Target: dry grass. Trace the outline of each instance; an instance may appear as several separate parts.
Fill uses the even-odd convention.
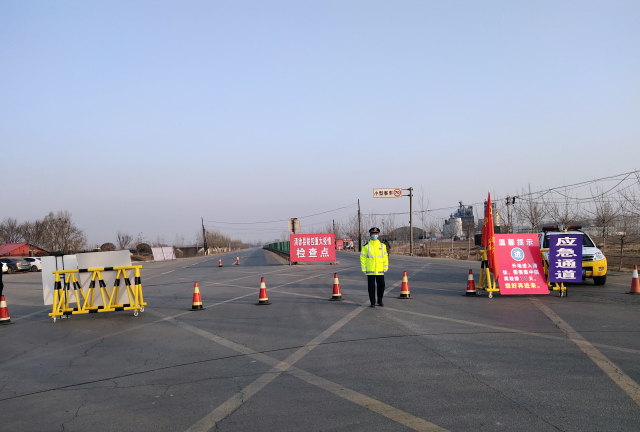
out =
[[[444,241],[430,242],[423,242],[419,241],[414,244],[414,255],[418,256],[438,258],[446,258],[463,260],[480,261],[480,246],[474,246],[473,241],[470,246],[467,241],[454,241],[453,243],[449,240]],[[390,253],[397,255],[409,255],[409,243],[404,244],[396,244],[392,245]]]

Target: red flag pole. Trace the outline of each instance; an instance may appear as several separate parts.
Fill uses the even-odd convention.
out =
[[[498,272],[495,245],[495,235],[493,213],[490,194],[489,192],[486,205],[482,236],[482,245],[486,247],[487,265],[485,270],[487,273],[487,290],[491,299],[492,293],[500,291],[494,287],[491,280],[490,273],[493,273],[495,282],[498,282]]]

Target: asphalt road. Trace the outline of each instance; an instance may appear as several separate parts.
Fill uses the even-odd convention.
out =
[[[340,266],[324,264],[285,266],[274,254],[257,249],[240,252],[241,266],[233,266],[236,254],[221,255],[224,267],[218,268],[218,256],[143,264],[142,279],[147,308],[136,318],[131,311],[79,316],[52,322],[42,304],[41,274],[6,275],[5,292],[14,325],[0,326],[0,431],[248,431],[568,431],[640,431],[640,296],[628,295],[630,275],[611,275],[605,288],[588,283],[569,287],[569,297],[541,296],[464,297],[468,269],[473,267],[477,282],[479,263],[392,256],[386,278],[388,291],[383,307],[369,308],[365,277],[360,272],[357,253],[339,253]],[[190,312],[194,282],[198,282],[206,311]],[[403,271],[408,273],[413,300],[397,300]],[[256,306],[260,277],[265,277],[271,306]],[[338,272],[345,302],[330,302],[334,272]]]

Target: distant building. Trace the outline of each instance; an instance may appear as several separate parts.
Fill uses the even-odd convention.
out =
[[[379,236],[381,240],[392,241],[409,241],[410,237],[410,227],[405,226],[396,229],[388,233],[383,233]],[[418,227],[413,227],[413,236],[414,240],[420,240],[426,238],[426,232]]]
[[[473,211],[473,206],[464,206],[461,200],[459,203],[459,207],[456,212],[450,215],[449,219],[444,221],[443,229],[444,237],[451,238],[463,238],[466,234],[467,228],[471,227],[473,231],[471,232],[475,232],[475,217]]]
[[[48,255],[48,253],[42,249],[26,243],[8,243],[0,245],[0,257],[23,257],[30,256],[30,251],[33,251],[34,256]]]

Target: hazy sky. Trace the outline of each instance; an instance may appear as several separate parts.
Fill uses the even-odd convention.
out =
[[[640,7],[639,1],[333,1],[201,1],[75,1],[4,1],[0,1],[0,218],[11,216],[23,220],[40,218],[50,211],[69,210],[92,244],[113,241],[118,229],[172,242],[177,232],[192,241],[203,217],[211,221],[267,221],[298,217],[361,202],[363,213],[407,211],[408,199],[373,200],[372,187],[424,187],[433,208],[483,201],[488,191],[501,196],[528,185],[540,189],[638,169],[640,130]],[[245,240],[276,238],[285,224],[242,227],[267,231],[225,230]],[[303,225],[348,217],[350,209],[303,220]]]

